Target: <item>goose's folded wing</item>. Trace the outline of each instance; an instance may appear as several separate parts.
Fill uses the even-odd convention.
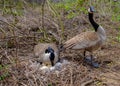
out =
[[[100,39],[98,35],[94,32],[85,32],[83,33],[82,33],[65,42],[64,44],[64,48],[69,49],[81,49],[86,48],[92,46],[94,46]]]

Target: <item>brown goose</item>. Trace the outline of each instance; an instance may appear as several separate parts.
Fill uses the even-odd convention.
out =
[[[50,63],[53,67],[54,65],[59,59],[59,52],[57,47],[56,44],[52,43],[40,43],[36,45],[35,44],[34,51],[34,56],[39,59],[37,59],[37,60],[42,63],[47,64],[49,65]]]
[[[89,20],[93,27],[95,31],[89,31],[81,33],[70,39],[63,44],[63,49],[67,49],[82,50],[80,49],[84,50],[84,58],[86,55],[85,56],[86,52],[86,51],[90,52],[91,60],[91,64],[94,66],[96,66],[96,64],[94,64],[92,60],[93,60],[93,51],[94,51],[100,48],[106,39],[106,34],[104,28],[95,22],[93,18],[94,9],[95,8],[91,6],[88,10],[89,18]]]

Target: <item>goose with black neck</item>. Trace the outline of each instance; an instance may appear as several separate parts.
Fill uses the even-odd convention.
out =
[[[94,58],[93,53],[94,51],[99,49],[103,44],[106,39],[106,34],[104,28],[100,25],[95,22],[93,18],[94,11],[94,7],[93,6],[89,7],[88,12],[88,14],[89,20],[94,29],[94,31],[89,31],[83,32],[70,39],[63,44],[62,49],[67,50],[67,49],[76,50],[84,50],[83,56],[84,54],[85,61],[89,61],[92,66],[95,67],[99,67],[99,64],[95,62],[94,63]],[[90,53],[90,58],[86,58],[86,51]]]
[[[40,64],[44,63],[45,65],[49,65],[53,66],[60,60],[59,57],[59,51],[57,45],[53,43],[37,43],[39,44],[35,45],[34,50],[34,56],[38,62],[42,63]]]

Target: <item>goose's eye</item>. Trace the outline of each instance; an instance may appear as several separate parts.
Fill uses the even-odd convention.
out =
[[[48,49],[47,50],[46,48],[45,53],[48,53]]]

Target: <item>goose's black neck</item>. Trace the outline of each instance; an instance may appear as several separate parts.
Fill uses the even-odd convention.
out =
[[[51,65],[54,66],[54,64],[55,54],[52,52],[51,51],[50,58],[49,56],[51,63]]]
[[[89,20],[93,27],[94,27],[94,28],[96,32],[99,26],[94,20],[93,17],[93,13],[89,13]]]

